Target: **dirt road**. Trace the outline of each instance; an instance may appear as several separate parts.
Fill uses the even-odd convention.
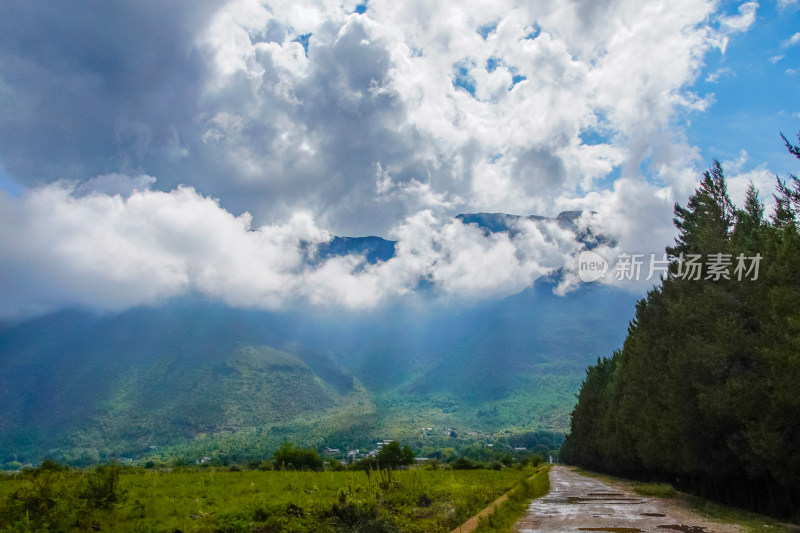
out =
[[[668,533],[672,532],[695,533],[742,533],[739,527],[712,523],[695,514],[678,500],[644,497],[633,492],[631,484],[614,482],[610,484],[580,475],[565,467],[555,465],[550,472],[551,491],[544,497],[533,501],[529,507],[527,515],[516,524],[516,531],[523,533],[554,533],[587,531],[621,533]]]

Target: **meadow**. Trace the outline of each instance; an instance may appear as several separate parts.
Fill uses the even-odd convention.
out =
[[[279,471],[235,471],[212,469],[181,469],[169,472],[115,467],[103,467],[92,470],[32,471],[0,478],[0,528],[1,532],[88,531],[189,533],[193,532],[336,532],[340,531],[389,532],[449,532],[535,472],[533,467],[487,470],[414,469],[394,472],[335,471],[313,472]]]

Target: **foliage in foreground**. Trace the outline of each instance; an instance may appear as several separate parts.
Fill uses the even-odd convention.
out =
[[[498,471],[490,470],[413,469],[392,472],[391,481],[385,471],[372,473],[371,478],[358,471],[218,471],[214,469],[180,469],[164,472],[106,466],[93,471],[32,469],[14,476],[0,477],[0,532],[79,531],[150,532],[192,531],[201,533],[308,532],[370,531],[374,532],[448,532],[535,472],[533,468],[507,468]]]
[[[573,413],[571,431],[563,445],[560,459],[589,468],[631,477],[669,481],[681,489],[716,500],[780,516],[800,518],[800,395],[796,394],[800,371],[800,277],[800,235],[797,215],[800,208],[800,180],[792,175],[788,181],[777,180],[776,207],[770,221],[764,220],[764,208],[752,184],[742,210],[733,205],[728,196],[722,168],[716,161],[685,208],[675,205],[675,223],[680,232],[675,246],[666,250],[673,258],[668,276],[639,303],[622,350],[589,368]],[[731,260],[730,278],[704,270],[698,280],[680,276],[678,257]],[[734,270],[739,256],[752,257],[761,254],[759,274],[739,281]],[[784,140],[791,153],[800,159],[800,148]]]
[[[98,517],[123,503],[125,499],[125,492],[120,485],[120,466],[103,465],[89,472],[80,472],[70,471],[55,463],[45,461],[41,468],[28,471],[23,475],[25,482],[19,484],[5,497],[0,509],[0,532],[18,532],[59,531],[69,528],[86,530],[95,523]]]

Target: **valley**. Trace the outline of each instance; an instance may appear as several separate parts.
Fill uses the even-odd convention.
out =
[[[176,300],[161,307],[137,308],[114,315],[68,310],[7,326],[0,331],[0,401],[6,408],[0,415],[0,446],[2,463],[34,464],[48,457],[80,466],[123,457],[134,461],[185,456],[193,460],[216,452],[242,458],[267,456],[284,440],[317,447],[358,448],[370,446],[376,439],[393,438],[414,444],[416,450],[487,443],[531,432],[563,433],[586,365],[617,347],[632,307],[632,294],[593,286],[563,297],[552,294],[552,286],[544,284],[504,300],[460,308],[442,305],[435,309],[399,307],[369,314],[279,313],[233,309],[197,299]]]

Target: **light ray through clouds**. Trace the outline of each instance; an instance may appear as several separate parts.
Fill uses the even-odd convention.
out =
[[[0,171],[26,190],[0,194],[1,317],[30,315],[68,305],[118,310],[196,291],[232,305],[276,309],[300,303],[361,309],[412,295],[424,286],[440,297],[478,298],[510,295],[566,264],[582,244],[559,224],[523,223],[513,233],[488,233],[452,218],[465,211],[552,215],[565,210],[586,210],[580,222],[615,238],[619,248],[657,250],[670,241],[671,208],[695,188],[700,150],[687,142],[677,118],[705,113],[715,100],[694,90],[708,52],[721,50],[755,23],[759,3],[745,2],[726,12],[715,1],[660,0],[436,2],[276,1],[234,0],[223,5],[130,3],[120,10],[58,4],[47,14],[25,2],[13,2],[0,31]],[[398,240],[395,258],[371,265],[358,255],[313,261],[313,248],[335,235],[380,235]]]

